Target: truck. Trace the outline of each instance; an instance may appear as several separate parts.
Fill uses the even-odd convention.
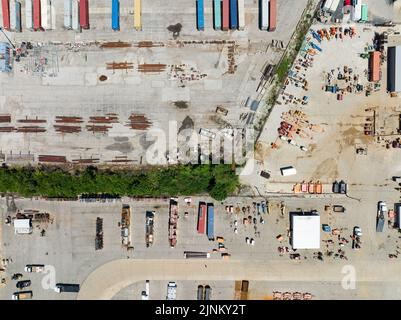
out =
[[[230,5],[229,0],[223,0],[222,5],[222,19],[223,21],[222,26],[222,30],[224,31],[228,31],[229,29],[229,21],[230,9]]]
[[[2,10],[3,24],[3,28],[7,30],[10,30],[10,9],[9,0],[2,0]]]
[[[205,232],[206,221],[207,209],[206,203],[200,201],[198,211],[197,228],[197,232],[200,234],[204,234]]]
[[[340,0],[333,0],[330,6],[329,12],[333,13],[336,12],[339,6],[340,2]]]
[[[360,0],[354,0],[354,5],[351,10],[351,19],[354,21],[358,22],[362,17],[362,1]]]
[[[277,20],[277,0],[270,0],[269,17],[269,30],[270,32],[274,32],[276,30]]]
[[[28,30],[32,30],[33,28],[33,4],[32,0],[26,0],[25,3],[25,23],[26,27]]]
[[[260,29],[263,31],[267,31],[269,28],[269,0],[259,0],[259,17],[260,23],[259,21],[260,27]]]
[[[246,0],[238,0],[238,30],[240,30],[241,31],[245,29],[245,5],[244,1]]]
[[[208,203],[207,206],[207,236],[209,240],[210,241],[214,241],[214,207],[213,203]]]
[[[203,300],[204,294],[204,287],[203,285],[199,285],[197,291],[197,300]]]
[[[333,0],[326,0],[322,8],[324,11],[329,11],[331,7],[331,5],[333,2]]]
[[[141,12],[141,1],[143,0],[134,0],[134,28],[138,31],[142,30]]]
[[[187,259],[209,259],[210,257],[210,253],[204,252],[185,251],[184,251],[184,258]]]
[[[199,31],[203,31],[204,29],[204,1],[202,0],[197,0],[196,3],[197,24],[197,28]]]
[[[214,0],[214,8],[213,12],[214,16],[214,29],[217,30],[221,30],[222,27],[221,22],[221,4],[222,6],[221,0]]]
[[[88,29],[90,28],[89,21],[89,7],[88,0],[80,0],[79,3],[79,15],[80,27],[83,29]]]
[[[33,0],[33,13],[34,29],[35,31],[42,30],[41,15],[41,4],[40,0]]]
[[[233,29],[238,29],[238,0],[230,0],[230,28]]]
[[[154,220],[155,212],[153,211],[146,211],[146,223],[145,234],[146,240],[145,238],[146,246],[146,247],[150,247],[153,243],[154,237]]]
[[[31,291],[21,291],[19,292],[14,292],[12,295],[12,300],[21,300],[32,299],[33,295],[33,292]]]
[[[16,25],[16,18],[15,14],[16,2],[15,0],[11,0],[9,3],[9,7],[10,23],[10,30],[15,31]]]
[[[112,0],[112,28],[115,32],[116,31],[120,30],[120,1],[118,0]]]
[[[19,1],[15,1],[15,9],[14,13],[15,17],[15,25],[14,30],[17,32],[21,32],[22,30],[21,13],[21,4]]]
[[[170,200],[169,211],[169,215],[168,232],[169,232],[168,236],[170,247],[173,248],[176,246],[177,242],[177,232],[178,212],[178,203],[176,199],[172,198]]]
[[[80,288],[80,285],[78,284],[73,284],[57,283],[54,289],[55,292],[60,293],[64,292],[75,293],[79,292]]]
[[[25,266],[24,271],[30,273],[39,273],[44,272],[45,265],[43,264],[29,264]]]
[[[383,232],[383,230],[385,222],[385,215],[387,215],[388,211],[386,203],[383,201],[379,201],[378,204],[377,212],[376,225],[376,232]]]
[[[177,284],[174,282],[169,282],[167,286],[167,293],[166,300],[176,300],[176,298]]]
[[[210,286],[208,285],[206,285],[205,288],[204,300],[211,300],[211,296],[212,290]]]

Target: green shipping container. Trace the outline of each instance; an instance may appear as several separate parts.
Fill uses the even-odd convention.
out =
[[[365,4],[364,3],[361,7],[361,22],[367,22],[368,20],[368,6]]]

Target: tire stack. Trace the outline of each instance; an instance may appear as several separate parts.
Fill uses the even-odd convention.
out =
[[[96,231],[95,246],[95,250],[99,250],[103,249],[103,219],[98,217],[97,216],[96,223]]]

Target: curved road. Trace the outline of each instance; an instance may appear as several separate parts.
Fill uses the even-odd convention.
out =
[[[360,261],[355,263],[339,261],[335,263],[328,264],[315,261],[295,262],[291,263],[287,260],[266,262],[258,261],[249,262],[245,261],[199,260],[132,260],[124,259],[107,263],[92,272],[84,282],[78,295],[78,299],[86,299],[91,300],[100,299],[107,300],[111,298],[124,288],[138,281],[153,280],[165,280],[169,281],[184,280],[209,280],[213,281],[224,280],[239,280],[244,279],[258,281],[280,281],[337,282],[341,282],[344,276],[341,269],[346,265],[351,265],[355,267],[357,281],[384,281],[399,282],[401,278],[398,276],[401,265],[398,261],[389,261],[385,263],[378,261]]]

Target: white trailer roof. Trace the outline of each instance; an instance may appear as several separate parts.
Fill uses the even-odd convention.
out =
[[[320,249],[320,216],[317,214],[308,214],[304,215],[300,214],[292,214],[292,247],[295,249]]]
[[[15,219],[13,223],[14,225],[15,232],[21,234],[28,234],[32,232],[32,229],[30,219]]]

